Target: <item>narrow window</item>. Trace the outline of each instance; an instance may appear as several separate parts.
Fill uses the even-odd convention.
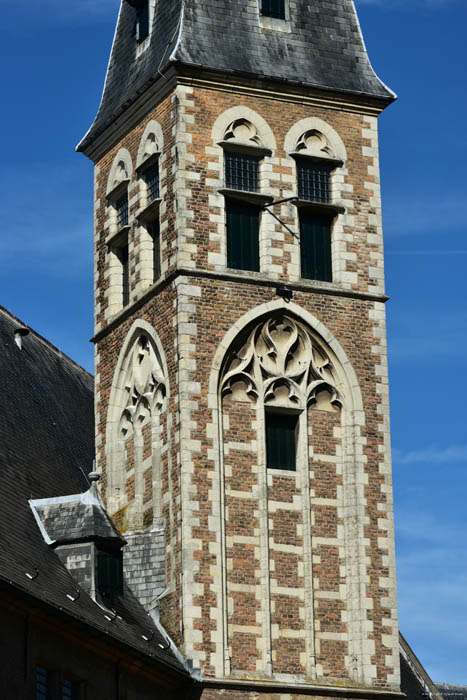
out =
[[[52,689],[51,688],[51,683],[50,672],[46,669],[40,666],[36,666],[35,673],[35,700],[48,700],[51,696]]]
[[[139,7],[137,7],[137,39],[138,43],[142,43],[149,35],[150,23],[150,17],[149,0],[148,0]]]
[[[128,197],[128,193],[126,192],[115,201],[115,205],[117,224],[117,231],[124,227],[128,225],[129,216]]]
[[[262,0],[261,9],[261,14],[264,16],[270,17],[278,19],[285,19],[285,0]]]
[[[230,189],[257,192],[259,183],[259,169],[260,157],[253,155],[230,151],[225,151],[225,173],[226,187]]]
[[[332,217],[308,211],[302,211],[300,215],[300,238],[301,260],[301,276],[304,278],[332,282],[331,234],[332,222]]]
[[[331,167],[318,164],[308,160],[297,160],[298,192],[299,199],[323,203],[330,203],[331,199],[331,189],[330,185],[331,177]]]
[[[257,206],[239,202],[226,200],[226,207],[227,235],[227,266],[234,269],[254,271],[259,271],[259,221],[260,211]]]
[[[147,230],[152,242],[153,250],[153,281],[155,281],[160,277],[161,271],[160,248],[160,231],[159,220],[151,221],[147,226]]]
[[[146,171],[145,175],[145,179],[147,187],[147,198],[148,204],[152,202],[159,197],[159,169],[157,165]]]
[[[98,552],[98,570],[97,574],[98,582],[98,590],[103,595],[111,596],[123,594],[123,557],[122,552],[106,553],[108,552]]]
[[[292,471],[296,471],[296,449],[297,437],[298,415],[290,414],[285,414],[266,411],[266,445],[267,467],[271,469],[280,469]]]
[[[115,246],[114,251],[117,256],[121,266],[122,294],[122,306],[128,306],[130,299],[130,286],[129,263],[129,250],[128,239],[124,240],[117,246]]]

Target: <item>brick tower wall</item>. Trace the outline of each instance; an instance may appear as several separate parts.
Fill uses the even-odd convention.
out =
[[[165,362],[168,394],[151,433],[147,424],[125,440],[125,493],[114,501],[115,518],[123,530],[151,526],[152,518],[165,517],[167,594],[159,602],[163,622],[183,653],[208,677],[269,678],[369,686],[379,690],[399,687],[385,333],[383,263],[376,116],[350,105],[327,105],[277,96],[269,97],[180,85],[96,164],[96,401],[98,457],[104,492],[108,494],[112,400],[115,370],[134,323],[142,321],[155,330]],[[295,195],[295,164],[286,147],[299,123],[326,124],[341,138],[347,155],[336,184],[345,209],[334,229],[333,258],[335,281],[331,284],[300,280],[299,242],[271,217],[263,214],[261,229],[261,273],[226,273],[224,233],[223,160],[219,121],[229,109],[226,121],[259,115],[259,137],[273,142],[261,173],[263,188],[277,200]],[[344,406],[313,403],[306,412],[309,460],[299,477],[259,470],[263,409],[248,398],[239,401],[232,392],[218,399],[224,359],[237,335],[269,314],[288,314],[311,329],[322,352],[328,351],[347,378],[347,402]],[[161,125],[164,141],[161,164],[161,279],[152,287],[141,280],[139,209],[140,187],[135,173],[129,177],[131,306],[118,313],[112,304],[112,272],[107,245],[109,213],[106,201],[109,173],[121,149],[126,149],[135,164],[145,127],[153,118]],[[290,228],[297,230],[297,209],[287,202],[274,210]],[[143,469],[142,505],[131,510],[137,469]],[[287,303],[275,293],[278,282],[291,283],[294,298]],[[231,690],[221,697],[255,697]],[[219,697],[212,689],[204,697]]]

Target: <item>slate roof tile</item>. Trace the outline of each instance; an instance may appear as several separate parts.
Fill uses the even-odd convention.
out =
[[[123,0],[100,107],[91,128],[78,146],[78,150],[85,150],[96,137],[171,63],[232,71],[283,80],[328,90],[364,95],[390,102],[395,96],[377,77],[368,58],[352,0],[314,0],[290,0],[290,32],[263,28],[260,23],[257,0],[184,0],[182,12],[182,0],[158,0],[149,47],[138,55],[135,33],[136,10]]]

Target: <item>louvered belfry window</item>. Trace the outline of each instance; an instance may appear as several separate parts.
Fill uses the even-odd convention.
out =
[[[271,469],[282,469],[292,471],[296,471],[296,451],[298,415],[294,414],[284,414],[266,411],[266,445],[267,467]]]
[[[312,161],[303,159],[297,161],[298,193],[299,199],[323,203],[330,203],[331,199],[331,169],[329,166],[321,165]]]
[[[225,172],[226,188],[252,192],[258,191],[259,181],[259,171],[260,157],[255,155],[248,154],[232,151],[225,151]]]
[[[302,211],[300,215],[301,266],[301,274],[302,278],[332,282],[332,275],[331,240],[332,216],[318,214],[312,211]]]
[[[227,266],[234,269],[254,271],[259,271],[259,221],[260,211],[258,206],[253,205],[242,202],[232,201],[227,200],[226,205],[227,235]]]
[[[262,0],[261,11],[261,15],[279,19],[285,19],[285,0]]]

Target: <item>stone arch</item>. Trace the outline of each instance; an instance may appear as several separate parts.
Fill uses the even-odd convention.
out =
[[[332,153],[332,157],[346,162],[347,158],[347,154],[344,142],[338,133],[325,121],[317,117],[309,117],[296,122],[289,130],[284,141],[284,149],[287,154],[297,151],[297,147],[306,134],[311,134],[316,133],[320,134],[325,138]],[[325,152],[322,157],[329,157]]]
[[[157,332],[151,325],[143,320],[138,320],[133,323],[122,347],[114,374],[110,395],[106,429],[107,461],[107,499],[109,511],[113,513],[126,507],[126,527],[136,529],[142,526],[143,518],[143,496],[144,486],[143,469],[147,470],[151,465],[153,470],[152,483],[160,483],[160,475],[156,473],[159,467],[160,457],[152,451],[152,461],[149,467],[143,458],[143,430],[148,431],[147,439],[152,446],[160,444],[160,416],[166,412],[169,390],[168,371],[163,348]],[[129,498],[126,492],[128,475],[133,479],[134,489],[134,498]],[[158,513],[157,494],[153,493],[153,509]],[[133,457],[133,465],[127,463],[129,449]]]
[[[224,671],[229,674],[233,634],[229,614],[235,589],[235,580],[230,586],[229,573],[232,569],[232,531],[229,524],[229,481],[249,483],[240,472],[246,451],[250,450],[254,488],[251,494],[258,517],[257,542],[251,544],[258,553],[258,579],[261,583],[261,593],[257,600],[264,623],[262,657],[258,662],[267,673],[274,668],[273,655],[277,653],[275,633],[271,631],[271,579],[276,569],[269,564],[272,556],[269,524],[276,504],[269,505],[271,471],[266,468],[265,439],[265,417],[268,406],[298,413],[297,470],[289,478],[286,472],[276,472],[281,479],[291,478],[297,481],[299,510],[303,529],[304,594],[307,604],[304,608],[305,624],[303,658],[307,659],[304,673],[313,675],[315,659],[320,648],[319,633],[314,624],[313,557],[315,553],[313,523],[315,504],[312,497],[311,470],[315,469],[311,449],[314,428],[313,417],[338,431],[341,446],[336,454],[336,473],[342,476],[342,534],[340,539],[339,560],[347,569],[346,603],[348,657],[356,660],[348,672],[355,681],[364,677],[364,662],[359,652],[360,644],[366,633],[360,614],[363,605],[365,549],[363,543],[365,509],[364,482],[365,459],[362,448],[361,429],[364,424],[363,402],[357,376],[343,348],[329,329],[313,315],[295,303],[278,299],[251,310],[236,321],[222,339],[213,361],[209,389],[209,400],[213,418],[212,435],[218,435],[218,449],[213,451],[216,464],[213,488],[218,488],[220,495],[219,530],[221,534],[219,552],[222,581],[219,605],[223,612],[222,623]],[[237,420],[245,436],[237,462],[238,437],[228,438],[229,431],[237,429]],[[277,403],[273,385],[276,379],[287,388]],[[289,330],[276,327],[283,320],[290,325]],[[329,396],[321,401],[321,391]],[[235,386],[236,374],[239,379],[240,386]],[[280,337],[285,331],[289,338]],[[290,367],[285,360],[289,356]]]
[[[157,121],[153,119],[148,122],[141,138],[137,154],[136,165],[138,168],[147,158],[156,153],[163,153],[164,141],[162,127]]]
[[[111,192],[123,181],[131,179],[133,172],[133,168],[131,156],[127,149],[121,148],[116,155],[111,166],[107,183],[107,194]]]
[[[224,140],[224,138],[231,128],[235,129],[235,125],[241,126],[242,121],[251,124],[255,130],[254,138],[258,140],[254,141],[250,145],[255,146],[260,145],[273,151],[276,149],[276,141],[273,133],[270,127],[264,118],[257,112],[243,105],[239,105],[228,109],[221,114],[216,120],[213,126],[211,134],[214,144]]]

